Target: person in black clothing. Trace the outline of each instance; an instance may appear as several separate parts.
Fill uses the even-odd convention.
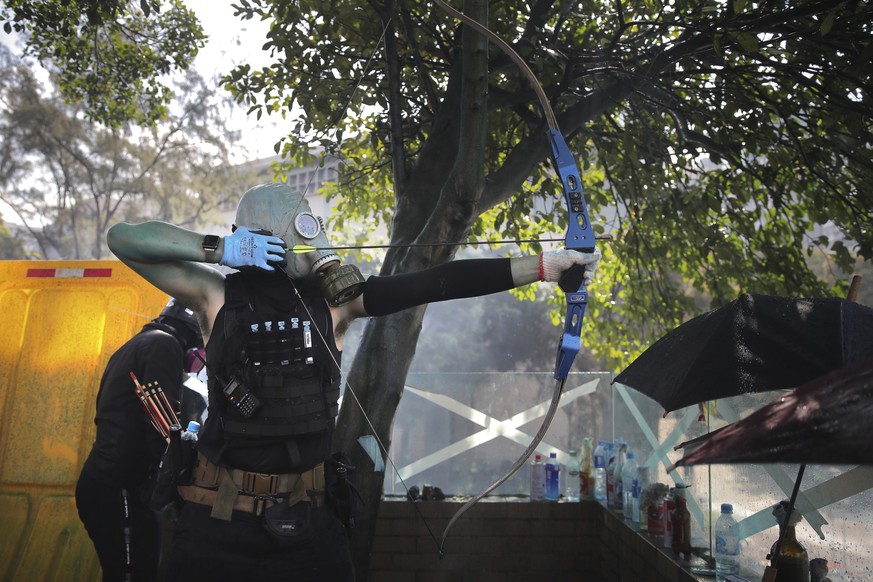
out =
[[[184,366],[186,351],[202,344],[199,326],[193,311],[172,299],[156,319],[147,324],[112,355],[103,374],[96,402],[96,439],[82,469],[76,488],[76,503],[79,515],[97,551],[105,582],[132,581],[151,581],[157,578],[161,545],[161,517],[148,506],[152,480],[167,446],[165,439],[151,423],[136,393],[131,371],[142,385],[158,383],[178,411],[185,373]]]
[[[334,502],[335,459],[330,455],[340,387],[339,365],[344,335],[355,318],[385,315],[430,302],[484,295],[540,281],[557,281],[560,275],[575,265],[582,265],[583,282],[590,283],[599,255],[563,250],[509,259],[459,260],[419,272],[393,276],[371,276],[365,281],[354,265],[343,265],[331,250],[319,220],[312,216],[305,198],[285,184],[267,184],[249,189],[239,201],[233,234],[223,237],[205,235],[159,221],[113,225],[107,234],[111,252],[155,286],[187,303],[198,315],[206,342],[209,401],[208,417],[200,434],[193,484],[178,488],[185,503],[178,521],[167,566],[170,580],[354,580],[346,533]],[[285,253],[299,242],[318,249],[310,254]],[[216,263],[238,270],[227,275],[203,263]]]

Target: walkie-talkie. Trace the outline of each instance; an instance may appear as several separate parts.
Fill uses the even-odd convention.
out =
[[[236,407],[244,418],[251,418],[262,405],[259,399],[240,381],[233,376],[230,381],[225,384],[222,390],[228,401]],[[208,375],[214,373],[200,354],[195,352],[195,356],[203,363],[207,370]],[[223,378],[219,374],[215,373],[215,377],[224,382]]]
[[[223,387],[223,392],[230,403],[234,405],[245,419],[251,418],[262,404],[258,398],[241,382],[233,376],[230,381]]]

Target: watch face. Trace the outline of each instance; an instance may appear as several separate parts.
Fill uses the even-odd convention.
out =
[[[209,251],[217,251],[220,241],[220,237],[216,235],[206,235],[203,240],[202,245],[202,249]]]
[[[302,212],[296,216],[294,224],[296,232],[302,237],[306,239],[313,239],[319,234],[321,227],[317,218],[309,212]]]

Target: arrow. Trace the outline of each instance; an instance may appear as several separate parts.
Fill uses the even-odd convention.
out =
[[[489,241],[445,242],[369,245],[359,245],[337,246],[319,247],[308,245],[299,244],[289,248],[285,247],[285,251],[301,254],[314,252],[324,250],[343,250],[366,249],[431,247],[444,246],[487,245],[528,243],[557,242],[565,242],[564,238],[542,238],[540,239],[520,239]],[[612,240],[612,235],[596,235],[595,240]]]

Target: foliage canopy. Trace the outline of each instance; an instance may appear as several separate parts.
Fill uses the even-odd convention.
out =
[[[559,124],[578,160],[597,230],[611,235],[593,291],[584,340],[615,368],[627,363],[649,342],[707,306],[721,306],[742,291],[797,296],[845,295],[845,283],[829,284],[816,273],[851,271],[857,259],[873,259],[873,133],[873,7],[868,0],[673,0],[559,0],[464,0],[462,10],[506,39],[533,68],[558,115]],[[287,121],[289,136],[275,145],[291,165],[312,161],[313,142],[347,161],[336,189],[335,233],[359,224],[388,226],[392,244],[458,242],[471,239],[528,238],[564,230],[558,183],[549,169],[545,125],[532,90],[516,66],[480,34],[460,24],[426,0],[236,0],[235,13],[242,19],[264,19],[271,24],[264,47],[274,59],[267,67],[238,66],[225,77],[226,87],[254,115],[278,115]],[[359,469],[373,466],[355,439],[373,431],[388,448],[392,422],[420,331],[424,308],[370,320],[349,377],[356,398],[343,400],[334,447],[349,451]],[[62,83],[67,96],[81,99],[103,121],[159,119],[161,95],[145,92],[141,104],[125,93],[126,77],[108,76],[108,94],[77,64],[90,62],[87,41],[68,53],[59,48],[71,29],[49,13],[44,22],[48,41],[35,34],[29,46],[39,58],[57,58],[61,70],[73,74]],[[94,36],[92,32],[134,5],[114,0],[7,2],[2,13],[11,27],[38,21],[19,7],[82,5],[100,8],[74,24],[77,39],[96,38],[102,55],[126,56],[119,35]],[[456,246],[392,248],[383,259],[382,274],[416,270],[453,259]],[[367,503],[360,521],[373,531],[382,475],[365,469],[359,473]],[[180,64],[197,44],[196,31],[181,17]],[[146,58],[129,79],[162,73],[167,63]],[[363,580],[368,556],[365,534],[355,562]],[[158,23],[145,13],[159,3],[145,0],[133,22]],[[104,112],[96,99],[105,94],[112,108]]]
[[[25,35],[26,53],[58,71],[58,88],[67,101],[84,104],[84,111],[89,118],[109,126],[117,127],[131,121],[148,125],[166,117],[173,92],[164,78],[174,72],[186,70],[207,38],[194,14],[177,0],[167,1],[168,8],[163,9],[160,0],[141,0],[137,2],[122,0],[5,0],[0,6],[0,16],[7,34],[15,31]]]
[[[701,296],[719,306],[744,291],[792,295],[843,294],[843,284],[830,288],[807,268],[807,256],[819,248],[838,269],[850,271],[856,257],[873,258],[873,194],[871,190],[871,93],[873,8],[866,1],[731,2],[654,2],[650,0],[563,2],[488,2],[487,23],[531,64],[557,111],[560,124],[578,158],[597,227],[613,234],[593,296],[597,334],[610,339],[598,345],[625,345],[604,355],[620,363],[666,329],[706,306]],[[461,236],[526,237],[563,228],[557,181],[548,172],[542,118],[529,85],[503,52],[487,51],[487,94],[472,97],[489,124],[479,153],[459,147],[473,130],[461,96],[465,86],[474,86],[470,44],[462,49],[461,26],[429,2],[241,1],[236,6],[239,16],[273,21],[265,47],[276,59],[261,70],[241,65],[225,78],[228,86],[253,113],[279,114],[289,119],[290,135],[279,147],[295,161],[307,156],[313,139],[343,154],[348,162],[339,189],[337,227],[362,219],[391,225],[392,242],[420,241],[429,217],[459,184],[458,169],[477,162],[455,156],[461,150],[481,157],[484,181],[467,180],[468,193],[456,214]],[[466,1],[465,11],[487,13],[483,2]]]
[[[238,140],[236,134],[225,129],[226,109],[215,97],[213,88],[192,71],[177,85],[178,97],[166,118],[149,129],[110,128],[87,121],[78,106],[68,105],[50,87],[47,91],[31,69],[0,45],[0,199],[15,216],[17,234],[36,258],[98,259],[110,256],[104,239],[109,225],[119,221],[140,221],[149,218],[173,222],[192,228],[222,221],[219,212],[243,191],[252,178],[229,160]],[[13,247],[2,245],[2,258],[21,258]]]

